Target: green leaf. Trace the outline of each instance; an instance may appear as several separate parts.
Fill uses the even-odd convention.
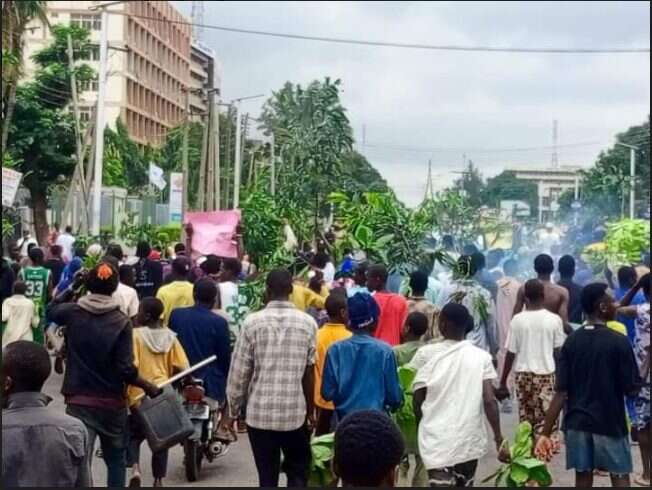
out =
[[[528,469],[516,463],[512,463],[510,466],[510,472],[509,476],[518,486],[522,486],[528,480],[529,474]]]
[[[542,487],[549,487],[552,483],[552,477],[545,465],[541,467],[534,468],[530,471],[530,475],[529,479],[535,481]]]
[[[528,469],[532,469],[536,468],[545,467],[545,463],[535,458],[527,457],[520,457],[513,460],[513,463]]]

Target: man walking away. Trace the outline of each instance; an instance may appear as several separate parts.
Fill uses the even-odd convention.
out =
[[[396,358],[397,366],[402,366],[410,362],[419,348],[426,344],[422,339],[429,327],[428,318],[421,312],[416,311],[409,314],[403,332],[401,344],[393,348],[394,353]]]
[[[128,284],[133,284],[134,273],[132,267],[127,265],[120,266],[118,260],[113,256],[106,255],[102,260],[111,264],[115,269],[119,271],[119,279],[118,286],[112,297],[117,303],[121,312],[131,320],[133,321],[138,314],[139,302],[138,295],[135,289]]]
[[[185,353],[174,332],[162,326],[160,319],[163,309],[162,303],[157,298],[144,298],[139,308],[138,315],[138,323],[141,327],[133,330],[134,355],[134,365],[139,371],[140,376],[153,384],[160,385],[174,375],[188,368],[189,364]],[[132,474],[130,479],[129,486],[140,486],[141,478],[139,463],[140,446],[145,438],[145,432],[139,419],[132,412],[129,416],[129,439],[127,451],[127,466],[132,468]],[[152,453],[152,474],[154,478],[153,487],[162,487],[162,479],[166,476],[168,456],[168,450]],[[138,398],[142,393],[141,389],[130,386],[128,392],[129,405],[132,409],[138,405]]]
[[[367,287],[367,264],[363,262],[357,265],[353,272],[353,285],[347,289],[347,296],[350,297],[354,296],[357,292],[368,293],[370,292]]]
[[[44,267],[49,270],[50,270],[52,278],[52,285],[57,285],[58,284],[66,264],[65,263],[62,258],[62,247],[58,245],[53,245],[50,249],[51,257],[44,263]]]
[[[427,329],[423,339],[425,341],[440,340],[441,336],[437,327],[436,323],[438,311],[434,304],[426,299],[425,294],[428,287],[429,275],[421,270],[416,270],[411,274],[409,283],[411,291],[411,295],[407,299],[408,313],[419,312],[426,316],[427,324]]]
[[[103,457],[107,467],[107,487],[121,487],[125,485],[126,473],[125,468],[127,407],[125,395],[128,384],[143,388],[152,398],[161,392],[157,387],[139,377],[133,361],[133,350],[132,327],[128,318],[122,313],[112,296],[118,285],[118,272],[110,264],[102,262],[90,271],[86,279],[86,287],[90,294],[84,296],[76,303],[58,303],[70,299],[73,294],[72,289],[58,296],[48,310],[49,318],[59,325],[66,325],[64,341],[66,367],[62,389],[67,407],[67,413],[83,422],[89,433],[89,448],[93,448],[96,437],[100,439]]]
[[[552,458],[554,446],[549,437],[563,407],[565,413],[564,424],[567,468],[576,470],[576,487],[593,487],[593,474],[596,469],[610,472],[613,487],[630,487],[629,475],[632,471],[632,459],[625,410],[624,397],[636,395],[640,388],[640,378],[632,349],[626,337],[608,328],[605,323],[613,316],[614,301],[608,294],[606,284],[593,283],[583,288],[581,300],[586,322],[582,327],[569,336],[562,348],[557,371],[556,392],[547,415],[541,437],[536,446],[536,456],[548,460]]]
[[[207,396],[223,405],[225,401],[225,395],[227,379],[231,363],[230,341],[228,324],[226,320],[212,311],[216,300],[217,292],[217,286],[211,278],[202,278],[195,283],[193,293],[195,305],[191,307],[174,309],[170,317],[170,329],[176,333],[191,365],[196,364],[215,354],[218,359],[193,374],[203,380]]]
[[[333,468],[336,475],[341,478],[343,487],[395,487],[397,468],[404,451],[404,444],[402,435],[395,423],[384,413],[373,410],[364,410],[349,415],[339,424],[335,433]]]
[[[335,343],[328,349],[324,369],[321,393],[324,399],[333,402],[339,420],[354,411],[370,409],[384,411],[397,409],[402,404],[403,398],[398,378],[396,361],[392,348],[386,343],[373,337],[378,322],[379,312],[374,298],[367,294],[359,293],[348,300],[349,322],[353,335],[348,339]]]
[[[194,304],[193,291],[193,286],[188,278],[190,270],[190,263],[188,259],[184,257],[178,257],[172,262],[171,282],[160,288],[155,296],[164,304],[163,321],[165,326],[168,326],[171,313],[177,308],[191,306]]]
[[[138,243],[136,253],[138,260],[134,267],[136,278],[135,288],[137,291],[140,299],[147,297],[152,297],[156,295],[163,281],[163,266],[160,261],[156,261],[149,259],[151,248],[148,242],[142,241]]]
[[[34,302],[26,297],[25,294],[27,288],[25,283],[21,281],[14,282],[13,291],[15,293],[2,304],[2,321],[5,325],[2,334],[2,348],[13,342],[21,340],[28,341],[33,341],[33,329],[38,327],[40,320],[39,314]]]
[[[643,468],[643,473],[635,478],[635,484],[642,486],[649,486],[650,480],[650,272],[641,278],[623,298],[620,305],[619,312],[625,316],[635,319],[636,335],[634,345],[634,351],[641,377],[644,381],[644,386],[637,395],[630,403],[632,410],[632,422],[635,437],[639,444]],[[644,294],[644,304],[633,305],[633,300],[642,290]]]
[[[626,295],[637,283],[637,275],[635,267],[624,266],[618,269],[618,287],[614,289],[614,296],[617,301],[622,301]],[[636,326],[635,315],[626,315],[619,311],[616,320],[624,324],[627,330],[627,335],[633,345],[635,344],[636,336]],[[628,305],[635,306],[646,303],[644,292],[639,288]]]
[[[3,349],[1,374],[3,407],[2,414],[2,488],[30,487],[34,488],[47,487],[86,488],[91,486],[86,456],[91,450],[86,429],[79,420],[47,407],[51,399],[40,390],[51,373],[50,357],[44,347],[29,341],[17,341]]]
[[[408,314],[408,306],[406,301],[402,296],[387,291],[386,286],[388,275],[388,271],[384,265],[374,265],[369,268],[367,276],[367,285],[369,290],[373,292],[374,299],[380,310],[380,314],[377,327],[374,332],[375,337],[386,342],[391,346],[400,344],[401,332]]]
[[[40,344],[44,344],[44,331],[45,309],[48,302],[51,296],[53,285],[52,287],[51,272],[43,266],[44,262],[44,255],[43,250],[37,247],[33,247],[28,254],[32,265],[24,268],[19,272],[18,279],[26,283],[26,297],[32,300],[36,306],[40,320],[38,326],[34,329],[33,336],[34,341]]]
[[[278,487],[282,452],[288,487],[306,487],[311,458],[310,441],[310,428],[313,419],[314,379],[314,368],[317,325],[310,316],[296,309],[289,299],[292,288],[292,277],[288,270],[278,269],[270,272],[266,280],[266,294],[269,301],[263,310],[251,314],[245,319],[235,347],[233,365],[229,378],[227,390],[231,416],[225,419],[225,425],[231,426],[246,404],[246,425],[261,487]]]
[[[531,279],[524,285],[527,310],[518,314],[512,319],[510,340],[506,350],[508,350],[497,395],[499,399],[509,396],[507,381],[515,361],[516,383],[520,422],[528,421],[533,428],[535,435],[542,428],[545,416],[554,395],[555,379],[555,357],[565,340],[561,318],[545,309],[543,305],[544,299],[544,288],[542,283],[536,279]]]
[[[419,370],[413,384],[414,394],[414,409],[418,425],[418,439],[420,455],[428,472],[431,487],[457,487],[472,486],[479,459],[487,453],[487,435],[484,421],[485,413],[494,434],[494,441],[500,457],[504,459],[503,438],[501,433],[498,406],[494,395],[493,380],[497,377],[490,354],[464,339],[467,327],[471,319],[469,312],[463,305],[451,303],[442,308],[438,324],[445,341],[430,345],[432,356],[429,362]]]
[[[565,333],[569,335],[573,331],[568,322],[568,315],[569,293],[564,287],[552,283],[551,277],[554,270],[554,262],[551,256],[545,254],[541,254],[536,257],[534,261],[534,268],[539,280],[544,284],[544,307],[549,311],[560,316],[564,326]],[[522,286],[519,290],[516,304],[514,310],[513,315],[520,313],[523,309],[525,304],[524,287]]]
[[[227,258],[222,261],[221,268],[219,275],[219,290],[221,306],[228,314],[233,315],[235,309],[237,312],[239,292],[237,281],[242,270],[242,266],[239,260],[235,258]]]
[[[558,269],[560,277],[558,285],[566,289],[569,297],[567,312],[568,316],[568,321],[579,326],[582,322],[582,318],[581,295],[582,287],[573,281],[576,267],[575,259],[570,255],[563,255],[558,262]]]
[[[317,436],[332,432],[332,418],[335,408],[332,402],[325,401],[321,395],[321,390],[324,366],[327,352],[330,346],[336,342],[351,337],[351,332],[347,329],[348,319],[348,315],[346,295],[344,294],[331,293],[326,301],[326,309],[329,318],[327,323],[317,331],[315,369],[315,387],[314,394],[315,404],[317,411],[317,422],[315,434]]]
[[[65,227],[65,231],[58,236],[56,240],[55,244],[60,246],[62,249],[62,257],[65,262],[69,262],[73,257],[73,246],[75,242],[75,238],[72,234],[72,227],[68,225]]]
[[[498,371],[502,372],[504,368],[505,359],[507,352],[507,343],[509,338],[511,321],[518,294],[521,284],[516,278],[518,274],[518,262],[510,258],[503,264],[504,276],[497,280],[496,314],[497,332],[497,339],[499,350],[497,355],[498,367]],[[512,407],[511,400],[505,399],[501,404],[501,411],[504,413],[512,413]],[[507,385],[509,389],[513,388],[513,376],[508,377]]]

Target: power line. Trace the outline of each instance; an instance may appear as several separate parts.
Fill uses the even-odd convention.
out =
[[[173,24],[187,25],[195,28],[216,30],[262,36],[301,40],[382,47],[389,47],[409,49],[418,49],[444,51],[487,52],[520,53],[565,54],[605,54],[628,53],[649,53],[651,48],[552,48],[548,47],[534,48],[481,46],[437,45],[414,43],[406,43],[383,41],[371,41],[365,40],[294,34],[238,28],[223,26],[171,20],[116,11],[108,11],[109,13]]]
[[[406,152],[429,153],[448,153],[446,152],[457,153],[463,152],[476,154],[491,153],[523,152],[534,151],[540,151],[549,150],[555,148],[568,148],[603,145],[605,143],[598,141],[580,142],[554,146],[503,148],[473,148],[459,147],[455,148],[451,147],[428,148],[422,147],[412,147],[396,145],[385,145],[369,143],[365,143],[365,148],[389,150]]]

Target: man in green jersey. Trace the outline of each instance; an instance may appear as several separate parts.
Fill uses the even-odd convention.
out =
[[[40,319],[39,326],[34,329],[33,335],[34,341],[42,345],[44,342],[44,328],[45,310],[48,302],[51,296],[52,288],[51,271],[43,266],[44,262],[44,255],[43,250],[37,247],[33,247],[29,252],[29,257],[31,261],[32,265],[23,268],[19,274],[19,279],[27,285],[25,296],[30,299],[35,303]]]

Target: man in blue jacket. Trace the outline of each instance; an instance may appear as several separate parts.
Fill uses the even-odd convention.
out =
[[[226,384],[231,361],[229,329],[227,321],[223,318],[212,312],[217,295],[217,286],[213,280],[208,278],[203,278],[195,283],[193,293],[195,301],[195,306],[184,308],[178,308],[172,311],[169,322],[170,329],[176,333],[179,341],[186,353],[191,366],[213,355],[217,355],[217,360],[209,364],[196,372],[195,376],[203,380],[207,396],[217,401],[222,405],[225,400]]]
[[[333,402],[339,420],[351,413],[360,410],[374,410],[385,411],[398,409],[404,400],[398,379],[396,360],[390,345],[373,337],[379,315],[379,308],[373,297],[364,293],[358,293],[348,299],[350,328],[354,335],[348,339],[337,342],[328,349],[325,362],[321,392],[324,399]]]

